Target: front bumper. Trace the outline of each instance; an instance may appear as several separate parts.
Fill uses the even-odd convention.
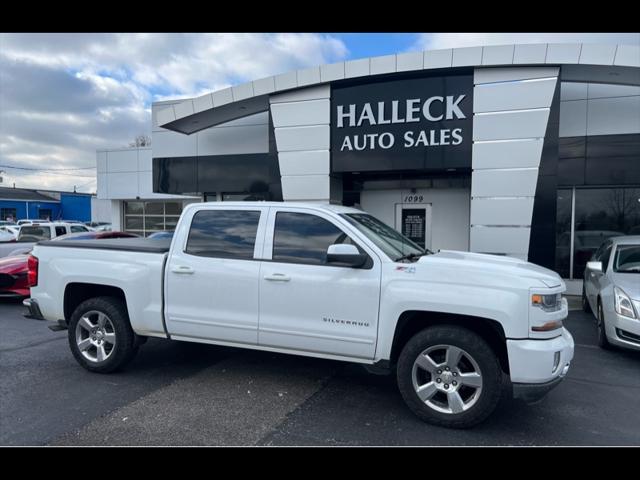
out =
[[[507,346],[511,379],[514,389],[514,397],[532,401],[539,400],[562,380],[569,370],[570,363],[574,355],[574,342],[573,338],[566,328],[562,328],[561,335],[551,339],[537,340],[528,339],[522,340],[507,340]]]
[[[640,350],[640,320],[630,318],[620,315],[613,311],[608,316],[605,311],[605,321],[607,337],[611,343],[620,347],[636,350]],[[639,302],[635,301],[636,312],[640,310],[638,307]]]
[[[536,384],[528,383],[512,383],[513,393],[513,397],[517,399],[521,399],[527,403],[533,403],[539,401],[544,397],[561,382],[569,368],[568,364],[564,367],[565,373],[548,382]]]

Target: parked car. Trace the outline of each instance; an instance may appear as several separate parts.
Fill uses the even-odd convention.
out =
[[[7,256],[17,249],[26,250],[30,250],[37,241],[49,240],[61,235],[69,233],[88,232],[89,228],[82,224],[74,224],[58,222],[44,222],[35,224],[22,224],[16,242],[0,243],[0,258]]]
[[[104,225],[108,225],[111,223],[107,222],[102,222],[90,221],[88,222],[84,222],[85,225],[89,227],[94,228],[99,227]]]
[[[597,250],[587,264],[584,273],[582,303],[584,311],[593,313],[597,322],[598,342],[601,347],[606,349],[615,346],[636,350],[640,350],[640,236],[622,236],[608,239]]]
[[[14,234],[8,231],[0,230],[0,243],[9,242],[15,242],[16,238]]]
[[[174,233],[173,231],[163,231],[161,232],[155,232],[149,235],[147,238],[154,239],[170,239],[173,237]]]
[[[28,255],[31,251],[33,247],[29,247],[22,249],[18,249],[5,258],[0,259],[0,297],[14,296],[29,297],[29,288],[26,282],[26,277],[28,269]],[[134,238],[139,236],[126,232],[92,232],[71,233],[56,237],[51,241],[100,240],[118,238]]]
[[[6,224],[8,225],[4,225],[0,226],[0,233],[7,233],[13,236],[13,239],[16,240],[20,231],[21,227],[21,226],[14,224]],[[3,240],[6,241],[8,240]]]
[[[103,239],[126,238],[136,238],[140,236],[132,233],[127,232],[113,231],[87,231],[89,232],[71,233],[59,236],[51,241],[83,240],[98,240]]]
[[[480,423],[497,407],[505,382],[510,382],[515,396],[530,402],[541,398],[565,377],[574,353],[574,340],[562,324],[568,313],[564,281],[553,271],[513,258],[456,251],[429,252],[369,214],[349,207],[278,202],[214,202],[191,204],[184,209],[171,241],[140,238],[77,242],[43,242],[36,245],[30,257],[29,272],[32,299],[24,301],[32,316],[67,324],[70,349],[80,365],[92,372],[107,373],[125,367],[148,336],[279,352],[360,363],[375,371],[395,372],[400,392],[410,409],[424,421],[459,429]]]
[[[24,254],[20,255],[0,258],[0,298],[5,297],[28,297],[30,293],[27,276],[28,268],[28,255]]]

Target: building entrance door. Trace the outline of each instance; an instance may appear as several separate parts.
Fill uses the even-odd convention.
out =
[[[431,216],[432,205],[428,203],[397,203],[395,206],[395,228],[407,237],[423,248],[431,249],[431,232],[432,234],[431,222],[432,214]]]

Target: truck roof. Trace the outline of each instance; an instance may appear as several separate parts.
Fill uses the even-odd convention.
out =
[[[199,208],[206,205],[221,208],[232,206],[255,207],[302,207],[320,211],[327,211],[335,213],[363,213],[363,211],[352,207],[348,207],[340,205],[305,202],[288,202],[266,201],[226,201],[224,202],[215,202],[197,203],[189,204],[185,209],[190,209]]]

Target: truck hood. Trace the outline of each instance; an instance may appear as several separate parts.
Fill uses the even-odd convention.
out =
[[[547,287],[551,288],[560,286],[562,282],[561,278],[556,272],[529,262],[510,257],[457,251],[441,250],[437,253],[421,257],[417,263],[422,264],[436,264],[441,267],[450,267],[456,270],[461,276],[466,271],[482,272],[488,276],[495,275],[510,275],[533,280],[531,286]]]

